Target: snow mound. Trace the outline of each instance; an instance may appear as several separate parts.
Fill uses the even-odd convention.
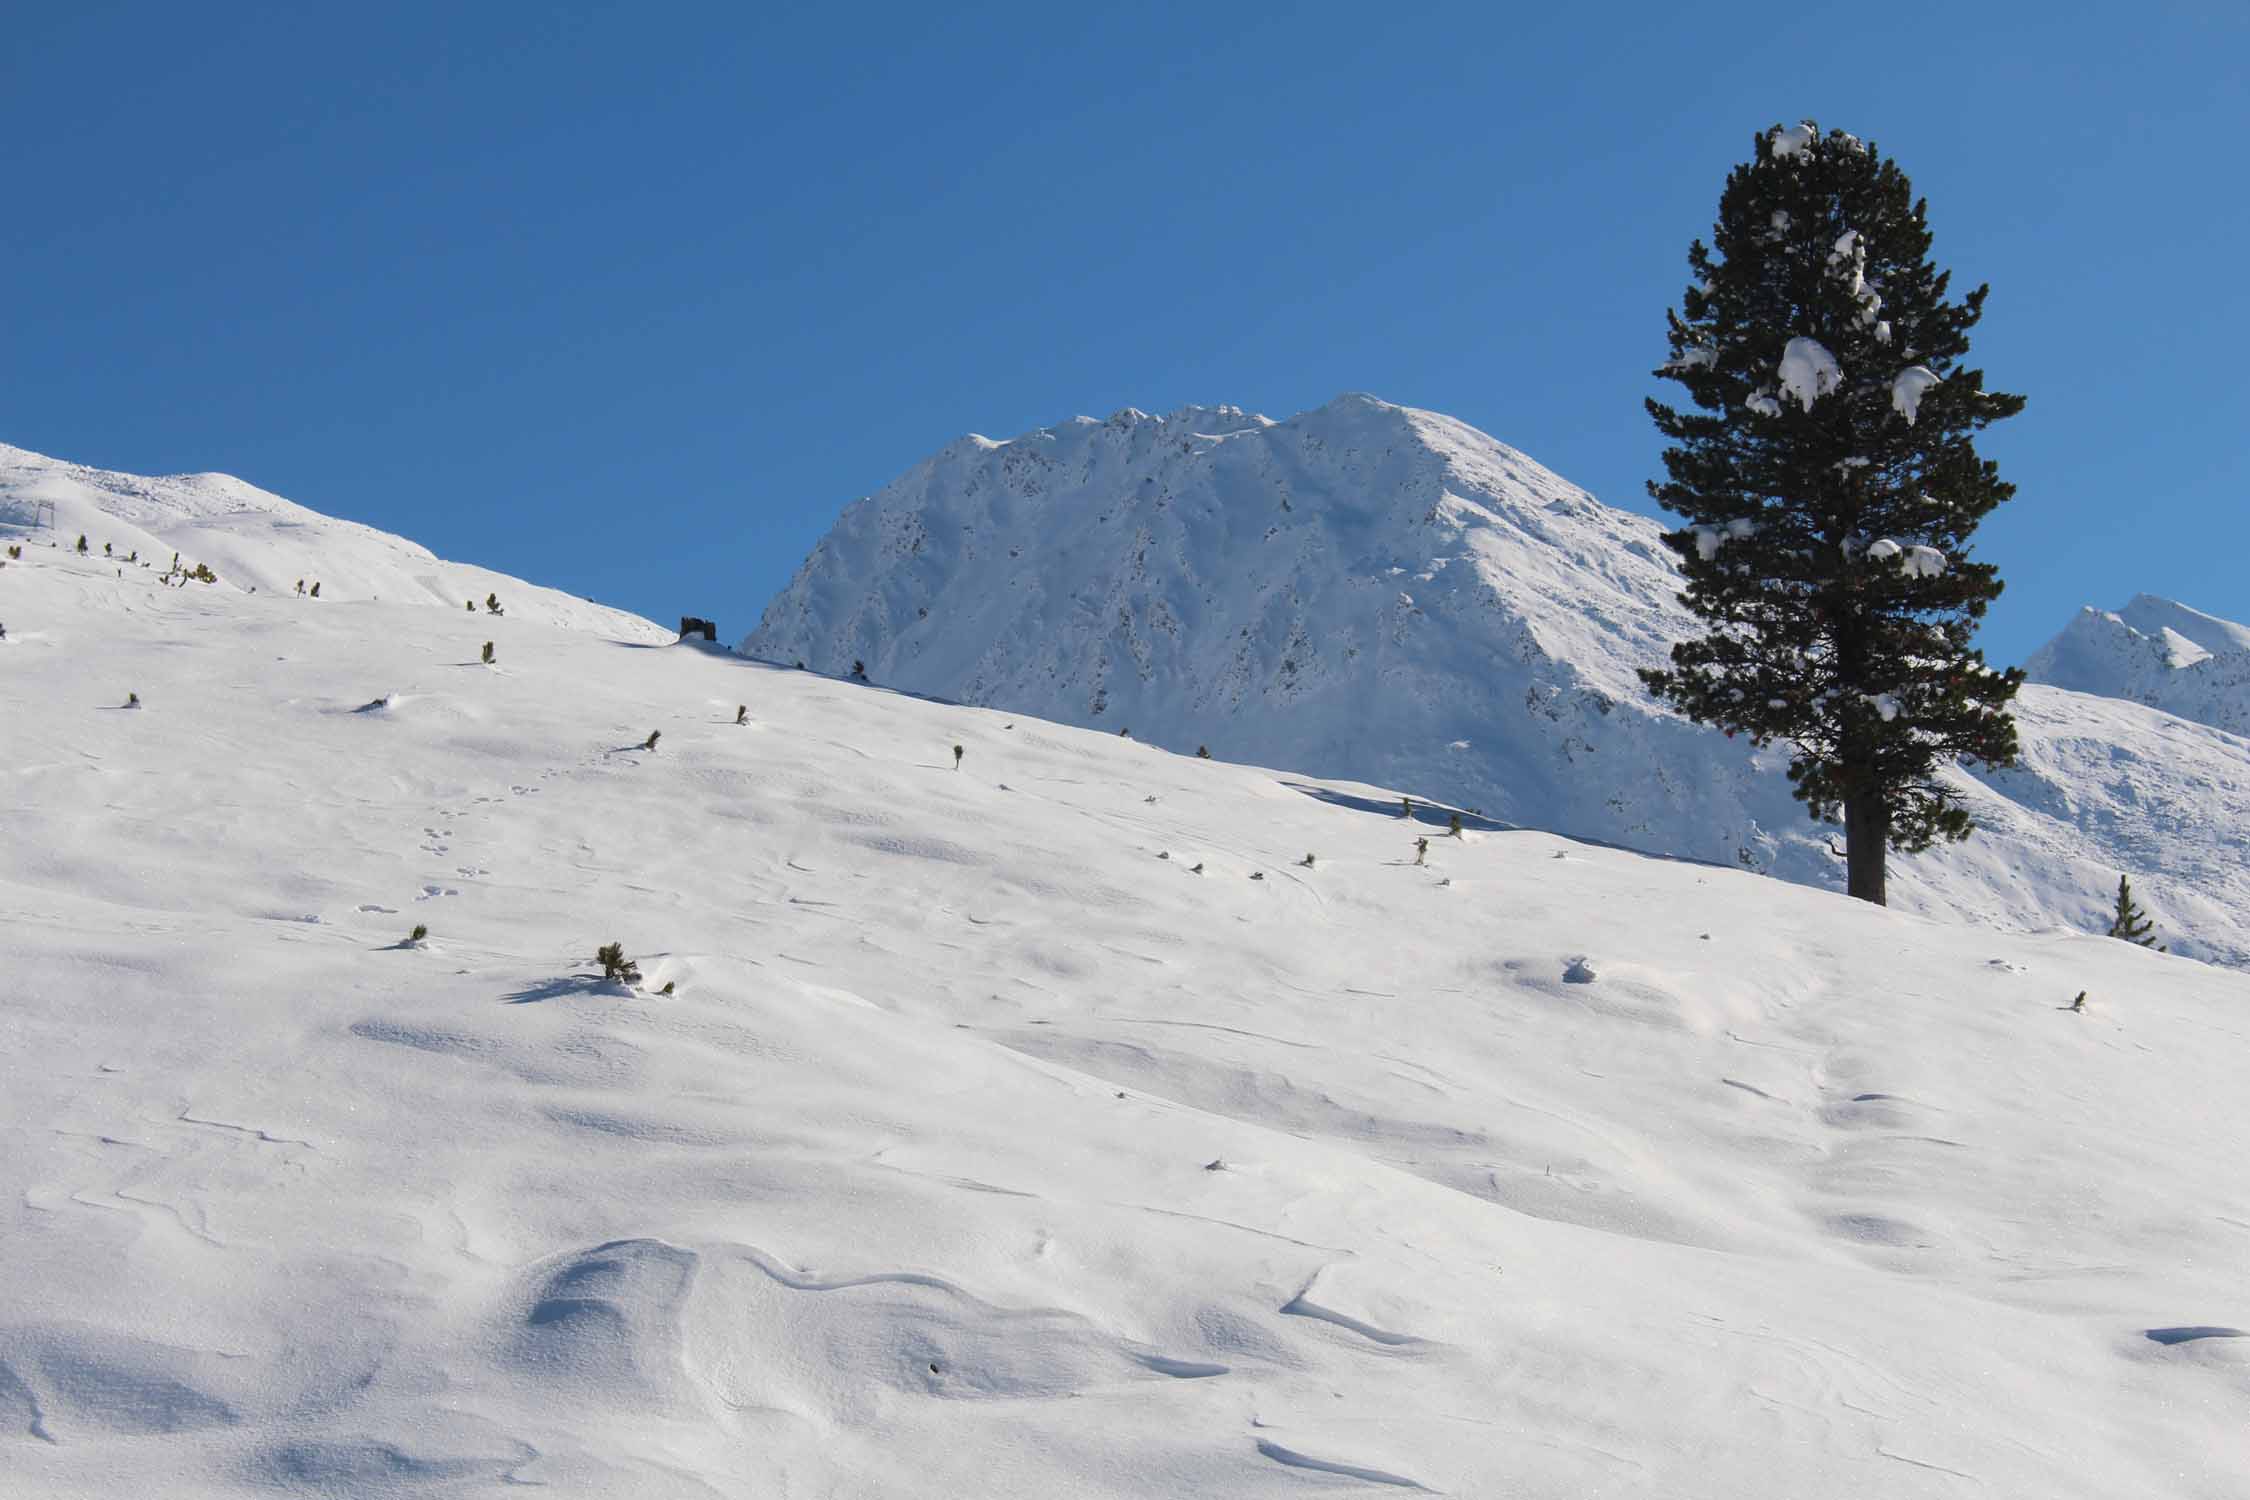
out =
[[[1801,409],[1809,410],[1819,398],[1837,389],[1842,384],[1842,373],[1837,361],[1827,348],[1816,340],[1804,337],[1793,337],[1788,341],[1777,369],[1778,381],[1782,394],[1796,400]]]

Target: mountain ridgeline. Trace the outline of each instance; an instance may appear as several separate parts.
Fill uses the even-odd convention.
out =
[[[1700,626],[1677,601],[1681,582],[1656,521],[1608,506],[1519,452],[1450,417],[1352,394],[1280,423],[1228,406],[1078,419],[1003,442],[964,436],[846,511],[741,645],[748,654],[843,675],[860,663],[876,684],[1123,733],[1158,747],[1397,788],[1525,825],[1842,888],[1831,830],[1809,822],[1781,774],[1787,756],[1692,725],[1650,699],[1636,676]],[[2020,700],[2025,762],[2013,772],[1950,771],[1984,833],[1964,846],[1895,860],[1893,900],[1904,908],[2028,926],[2096,928],[2121,868],[2133,871],[2183,953],[2250,962],[2250,886],[2215,831],[2250,812],[2250,746],[2200,728],[2163,729],[2147,718],[2034,684]],[[2217,799],[2155,838],[2136,809],[2173,776]],[[2160,735],[2164,749],[2125,771],[2079,753],[2087,734]]]

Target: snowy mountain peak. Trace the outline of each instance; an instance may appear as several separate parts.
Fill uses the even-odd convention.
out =
[[[2139,703],[2241,735],[2250,735],[2250,628],[2144,592],[2115,612],[2086,607],[2055,637],[2026,660],[2025,670],[2031,681]]]
[[[1833,886],[1841,879],[1832,849],[1788,792],[1783,757],[1685,722],[1648,699],[1637,675],[1701,628],[1677,601],[1682,584],[1657,522],[1607,506],[1522,453],[1453,417],[1352,392],[1278,423],[1226,405],[1063,423],[1008,440],[956,442],[845,511],[742,645],[749,654],[842,674],[861,664],[875,683],[1117,732],[1169,749],[1396,787],[1498,819]],[[2092,707],[2034,688],[2024,697],[2025,769],[1960,783],[1987,834],[1965,848],[1898,861],[1893,900],[1918,909],[2031,926],[2095,926],[2120,869],[2131,869],[2185,952],[2249,962],[2250,880],[2214,841],[2144,847],[2128,810],[2150,799],[2212,797],[2250,820],[2250,779],[2239,741],[2167,734],[2162,751],[2104,762],[2087,748],[2104,733],[2135,742],[2159,732],[2143,711]],[[2155,670],[2237,628],[2163,601],[2135,602],[2135,617],[2166,618]]]

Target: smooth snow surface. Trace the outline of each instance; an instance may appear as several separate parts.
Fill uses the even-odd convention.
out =
[[[592,629],[402,605],[165,587],[43,550],[2,570],[0,929],[0,1493],[29,1496],[1082,1497],[2010,1496],[2237,1500],[2248,1481],[2249,1301],[2249,978],[2097,936],[2016,936],[1877,909],[1736,871],[1401,815],[1397,792],[1198,760],[1129,740]],[[1476,521],[1593,538],[1614,521],[1558,486],[1539,507]],[[587,958],[612,938],[640,961],[639,990],[601,985]],[[1608,747],[1576,774],[1625,786]],[[1451,578],[1399,585],[1444,608]]]
[[[875,683],[1116,731],[1178,751],[1390,785],[1520,824],[1839,887],[1843,865],[1791,795],[1781,747],[1760,751],[1678,718],[1651,701],[1636,675],[1704,628],[1676,599],[1683,584],[1658,522],[1606,506],[1510,447],[1445,416],[1350,395],[1276,425],[1229,407],[1076,421],[997,443],[977,436],[954,443],[846,511],[743,645],[750,654],[843,675],[862,659]],[[2042,690],[2026,694],[2026,769],[1957,783],[1993,836],[1892,862],[1892,901],[1936,916],[2038,927],[2104,928],[2119,872],[2129,872],[2177,953],[2250,964],[2250,747],[2226,733],[2183,733],[2161,715]],[[1902,553],[1917,573],[1943,566],[1943,554],[1901,537],[1868,548]],[[2103,792],[2052,778],[2082,764]],[[1697,537],[1709,557],[1740,531]]]

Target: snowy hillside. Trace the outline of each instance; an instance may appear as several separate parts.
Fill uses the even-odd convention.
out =
[[[2126,699],[2241,735],[2250,735],[2250,629],[2144,593],[2115,613],[2086,608],[2067,628],[2025,662],[2031,680],[2081,692]]]
[[[1003,442],[964,437],[846,512],[742,645],[751,655],[842,674],[862,660],[874,682],[1104,729],[1184,752],[1395,785],[1505,820],[1840,888],[1843,866],[1789,794],[1781,751],[1761,753],[1681,720],[1647,698],[1635,674],[1700,627],[1676,601],[1680,583],[1655,521],[1606,506],[1518,452],[1453,419],[1353,395],[1279,424],[1226,407],[1079,420]],[[2242,853],[2250,801],[2250,747],[2228,733],[2181,734],[2165,716],[2038,690],[2025,694],[2026,769],[1963,786],[2001,838],[1893,863],[1892,901],[1910,909],[2034,927],[2098,924],[2120,872],[2130,872],[2179,952],[2250,964],[2250,883]],[[2078,782],[2089,724],[2117,737],[2097,795]],[[2121,788],[2119,772],[2162,752],[2162,771]]]
[[[497,593],[508,615],[557,625],[604,630],[644,639],[670,639],[671,634],[631,615],[477,567],[444,561],[410,541],[363,525],[328,517],[222,473],[148,477],[88,468],[0,443],[0,540],[42,549],[54,542],[67,549],[83,534],[93,555],[106,558],[113,568],[144,567],[152,575],[168,567],[176,551],[184,567],[208,564],[223,591],[294,595],[298,582],[321,585],[321,601],[381,600],[427,604],[462,612],[471,601],[483,615],[487,595]]]
[[[1129,740],[604,632],[402,604],[157,585],[150,574],[33,547],[0,582],[0,1491],[38,1497],[403,1496],[1079,1497],[1969,1497],[2235,1499],[2250,1383],[2248,977],[2094,936],[2007,934],[1878,909],[1748,874],[1509,831],[1437,839],[1420,869],[1392,792],[1196,760]],[[1603,686],[1528,620],[1506,673],[1553,672],[1561,732]],[[1487,592],[1409,556],[1402,638]],[[605,989],[586,960],[612,938],[641,961],[638,990]],[[1118,668],[1106,722],[1174,690]],[[1591,544],[1610,522],[1572,502],[1544,523]],[[1362,559],[1395,523],[1370,513]]]

